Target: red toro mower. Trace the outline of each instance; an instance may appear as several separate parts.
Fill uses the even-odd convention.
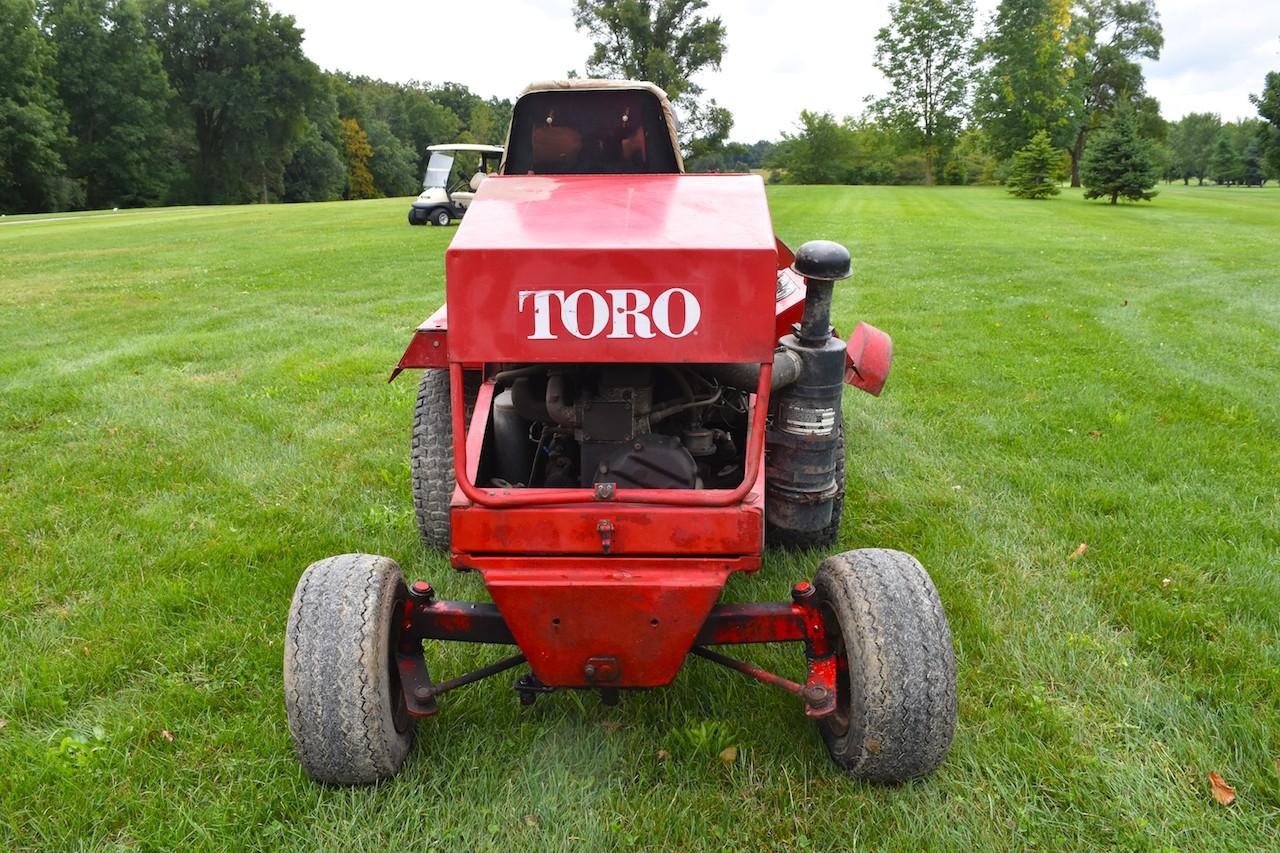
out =
[[[412,438],[413,499],[425,544],[449,550],[454,569],[480,572],[493,603],[444,601],[425,580],[406,584],[395,561],[357,553],[320,560],[303,572],[290,609],[284,659],[286,709],[297,755],[312,778],[335,784],[371,783],[396,773],[408,754],[419,718],[436,715],[442,694],[525,664],[513,687],[522,704],[561,688],[591,689],[612,704],[623,690],[668,685],[691,653],[790,692],[819,727],[835,762],[856,778],[893,783],[933,771],[949,751],[956,715],[955,664],[949,629],[935,588],[921,565],[906,553],[865,548],[825,558],[812,581],[795,582],[790,601],[749,604],[716,603],[730,575],[758,571],[764,546],[823,549],[835,544],[842,514],[846,438],[841,417],[844,384],[879,395],[892,358],[889,336],[863,323],[842,341],[829,322],[834,285],[850,275],[850,254],[838,244],[815,240],[792,252],[774,237],[762,181],[755,175],[685,175],[667,98],[651,83],[574,81],[531,86],[518,98],[500,173],[484,181],[446,253],[447,303],[419,327],[395,371],[423,367]],[[448,640],[515,646],[512,656],[444,681],[433,680],[423,643]],[[808,662],[803,681],[793,681],[723,653],[727,645],[797,643]]]

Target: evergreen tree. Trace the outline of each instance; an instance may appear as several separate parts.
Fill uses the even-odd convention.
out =
[[[1246,186],[1262,186],[1265,181],[1263,163],[1262,150],[1257,140],[1250,140],[1246,145],[1241,155],[1241,182]]]
[[[70,119],[70,134],[76,141],[67,151],[69,173],[83,185],[86,205],[91,208],[156,204],[164,200],[173,177],[175,148],[167,114],[172,94],[156,47],[148,40],[142,16],[135,0],[46,0],[44,21],[57,51],[57,61],[51,69]]]
[[[55,53],[36,25],[36,9],[32,0],[0,0],[0,211],[35,212],[61,208],[69,202],[63,177],[65,166],[61,153],[67,142],[67,118],[50,74]]]
[[[1132,200],[1150,200],[1158,194],[1152,190],[1158,179],[1155,163],[1148,143],[1139,135],[1135,118],[1127,109],[1120,112],[1100,130],[1085,156],[1082,166],[1082,180],[1086,189],[1085,199],[1108,197],[1114,206],[1121,197]]]
[[[951,185],[964,185],[968,183],[968,173],[966,164],[962,159],[954,158],[947,162],[943,172],[943,179],[946,184]]]
[[[1057,194],[1061,191],[1053,175],[1062,159],[1061,152],[1053,147],[1052,141],[1047,131],[1041,130],[1034,135],[1029,144],[1015,153],[1011,170],[1007,182],[1009,192],[1020,198],[1035,199],[1045,199]]]
[[[305,128],[291,154],[283,178],[283,200],[287,202],[322,201],[342,198],[346,187],[346,164],[342,155],[341,127],[336,98],[326,85],[324,95],[314,100],[308,108]]]
[[[1218,137],[1210,163],[1210,177],[1218,184],[1231,185],[1239,182],[1243,175],[1243,166],[1240,155],[1233,146],[1226,132],[1222,132]]]

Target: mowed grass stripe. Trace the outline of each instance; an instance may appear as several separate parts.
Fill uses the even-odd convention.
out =
[[[893,334],[897,361],[884,398],[846,395],[850,488],[841,547],[890,546],[915,552],[935,576],[955,632],[960,664],[960,729],[951,759],[932,779],[891,790],[855,785],[838,776],[792,698],[695,660],[670,688],[628,696],[612,711],[589,695],[559,694],[523,712],[500,678],[446,698],[401,779],[373,790],[331,791],[309,784],[293,760],[283,719],[278,662],[286,607],[298,574],[311,559],[354,549],[387,554],[452,598],[483,597],[482,585],[418,547],[408,495],[407,443],[413,380],[383,383],[414,326],[443,299],[443,250],[454,229],[408,228],[403,200],[122,216],[0,228],[0,613],[0,719],[0,844],[20,848],[119,845],[213,848],[309,844],[332,849],[403,843],[451,848],[712,847],[973,847],[1270,848],[1280,842],[1280,692],[1278,530],[1280,260],[1272,250],[1280,192],[1170,187],[1151,205],[1110,208],[1068,194],[1047,203],[1021,203],[996,190],[961,188],[771,188],[776,229],[793,247],[811,236],[838,239],[854,249],[856,277],[836,291],[837,324],[846,331],[862,318]],[[731,581],[730,599],[782,598],[818,557],[769,554],[760,576]],[[430,649],[433,674],[454,675],[493,651],[457,646]],[[749,657],[794,676],[802,665],[796,649],[758,648]],[[1235,785],[1240,800],[1225,810],[1208,797],[1210,769]],[[716,758],[728,744],[741,748],[733,766]]]

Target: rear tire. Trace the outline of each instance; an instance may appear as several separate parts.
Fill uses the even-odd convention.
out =
[[[822,611],[839,658],[836,712],[818,721],[831,758],[852,777],[868,781],[893,784],[930,773],[940,765],[950,749],[956,722],[956,666],[950,631],[936,589],[920,563],[911,555],[892,550],[862,549],[831,556],[820,564],[814,583]]]
[[[798,531],[780,528],[769,525],[766,517],[766,545],[785,550],[820,549],[829,549],[835,545],[839,536],[846,488],[845,477],[845,439],[843,423],[837,427],[838,433],[838,443],[835,473],[836,492],[832,505],[832,518],[828,525],[818,530],[810,531]]]
[[[404,763],[414,740],[416,719],[407,714],[395,659],[406,592],[401,570],[393,560],[373,555],[351,554],[324,559],[310,565],[299,580],[289,613],[284,654],[284,681],[287,718],[297,757],[311,779],[333,785],[369,785],[394,775]]]
[[[432,220],[435,225],[442,227],[448,226],[451,221],[451,217],[448,211],[443,209],[437,209],[432,215]]]
[[[420,534],[427,549],[447,550],[451,545],[450,505],[456,483],[453,458],[453,438],[449,371],[445,369],[425,369],[422,376],[415,406],[410,455],[413,503]],[[464,371],[464,422],[469,423],[479,388],[479,375]]]

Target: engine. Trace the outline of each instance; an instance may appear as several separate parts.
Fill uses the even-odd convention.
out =
[[[554,365],[509,365],[495,377],[500,389],[493,403],[492,441],[482,457],[481,476],[496,486],[543,488],[593,487],[606,482],[620,488],[678,489],[731,488],[742,482],[748,391],[719,381],[713,368],[673,364],[558,364]]]

